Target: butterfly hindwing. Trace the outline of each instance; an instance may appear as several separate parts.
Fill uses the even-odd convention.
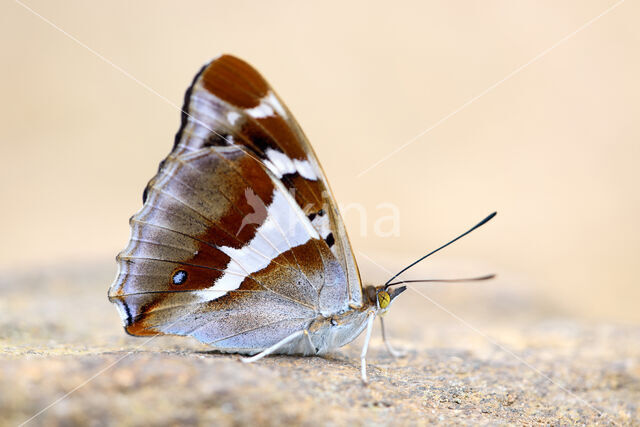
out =
[[[272,344],[285,336],[292,324],[305,326],[320,313],[330,313],[347,307],[346,279],[338,263],[289,193],[267,168],[237,146],[210,147],[168,158],[156,177],[150,182],[144,207],[131,220],[132,234],[129,246],[118,256],[120,272],[110,291],[110,299],[118,305],[128,332],[134,335],[173,334],[190,335],[224,349],[247,351],[262,348],[264,339]],[[244,334],[269,325],[269,332],[262,341],[246,341]],[[242,222],[261,203],[265,213],[248,224]],[[237,347],[239,342],[254,342],[251,347]],[[247,200],[245,189],[250,189],[252,197]]]

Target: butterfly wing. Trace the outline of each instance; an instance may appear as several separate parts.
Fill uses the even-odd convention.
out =
[[[131,220],[131,237],[129,245],[118,257],[120,272],[110,291],[110,299],[119,307],[127,332],[133,335],[154,335],[159,333],[189,335],[220,348],[241,351],[263,348],[303,328],[319,314],[331,314],[339,301],[346,307],[347,296],[342,268],[286,189],[263,164],[255,161],[241,146],[206,147],[176,156],[171,154],[148,186],[145,205]],[[253,215],[258,204],[264,206],[264,214],[243,226],[243,219]],[[247,189],[253,196],[246,197]]]
[[[310,144],[295,119],[263,77],[247,63],[230,55],[223,55],[211,62],[198,73],[186,95],[181,127],[176,137],[174,150],[178,152],[193,150],[207,145],[224,146],[232,143],[246,147],[247,151],[263,162],[291,193],[300,207],[307,214],[312,225],[325,241],[345,272],[350,306],[362,307],[362,287],[359,273],[343,221],[325,175]]]
[[[120,271],[108,295],[118,307],[128,333],[135,335],[175,334],[189,335],[222,349],[251,352],[269,346],[295,331],[305,328],[318,314],[329,315],[361,304],[362,294],[359,276],[342,222],[316,158],[294,120],[259,74],[244,62],[229,56],[222,56],[202,69],[187,93],[182,123],[173,149],[145,190],[143,207],[131,220],[131,239],[129,245],[118,257]]]

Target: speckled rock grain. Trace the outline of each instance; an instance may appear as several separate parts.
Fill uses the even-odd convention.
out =
[[[640,425],[640,326],[570,319],[527,295],[502,294],[493,287],[460,291],[424,291],[459,318],[454,317],[419,296],[398,301],[386,318],[394,344],[409,353],[403,359],[394,359],[387,354],[376,330],[368,358],[371,384],[364,386],[358,379],[360,340],[329,357],[270,357],[251,365],[240,364],[238,356],[213,353],[191,339],[175,337],[150,339],[128,337],[122,332],[116,312],[105,299],[111,272],[101,268],[89,268],[82,272],[61,271],[13,276],[13,280],[0,283],[0,424],[18,425],[60,399],[28,423],[35,425],[293,425],[379,424],[384,425],[470,424]]]

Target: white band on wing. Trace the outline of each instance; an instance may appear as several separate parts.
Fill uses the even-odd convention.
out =
[[[308,160],[290,159],[286,154],[271,148],[269,148],[264,152],[268,159],[265,163],[267,166],[278,178],[282,178],[283,175],[297,173],[304,178],[310,180],[316,180],[317,176],[314,172],[312,167]]]
[[[272,202],[267,208],[267,216],[258,228],[253,239],[239,249],[224,246],[217,248],[232,258],[227,265],[223,275],[217,279],[212,287],[196,292],[199,297],[208,301],[216,299],[224,295],[229,291],[238,289],[246,277],[265,268],[276,258],[281,254],[293,248],[304,244],[311,239],[319,237],[317,233],[301,215],[301,212],[289,193],[278,187],[274,190]]]

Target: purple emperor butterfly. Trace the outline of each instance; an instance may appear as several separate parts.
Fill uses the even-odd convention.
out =
[[[142,209],[131,218],[131,238],[128,246],[118,255],[119,273],[109,290],[109,298],[117,307],[127,333],[138,336],[165,334],[192,336],[220,351],[252,355],[243,361],[253,361],[272,353],[284,354],[321,355],[351,342],[366,328],[366,338],[362,353],[362,380],[367,382],[365,358],[374,319],[388,310],[396,297],[407,288],[389,280],[384,286],[363,288],[346,230],[324,173],[312,148],[292,115],[261,75],[243,60],[224,54],[203,67],[186,93],[181,124],[172,150],[144,191]]]

